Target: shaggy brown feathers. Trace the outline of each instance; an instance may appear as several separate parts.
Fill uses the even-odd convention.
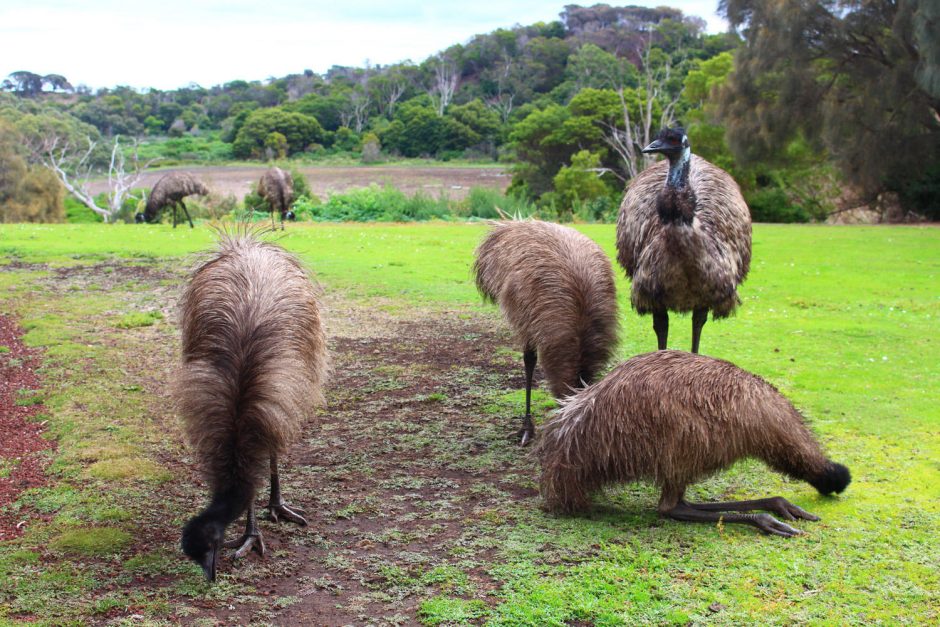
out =
[[[763,460],[775,470],[813,484],[821,493],[841,492],[849,482],[848,470],[827,460],[799,412],[770,383],[725,361],[678,351],[662,351],[636,356],[611,371],[602,381],[565,400],[555,416],[543,428],[538,451],[542,465],[541,492],[548,509],[571,512],[587,509],[592,494],[606,484],[642,480],[651,481],[663,490],[659,510],[665,514],[681,501],[686,486],[749,456]]]
[[[258,185],[258,194],[267,200],[272,212],[277,212],[281,217],[282,222],[286,219],[290,206],[293,201],[293,182],[290,174],[279,168],[273,166],[263,174]]]
[[[663,160],[646,169],[631,181],[621,205],[617,226],[618,261],[632,280],[631,303],[639,314],[651,313],[658,309],[685,312],[697,309],[710,309],[714,318],[728,317],[740,302],[736,289],[748,273],[751,255],[751,224],[749,211],[736,183],[727,172],[692,154],[688,181],[694,209],[684,206],[688,199],[678,198],[676,203],[679,213],[690,213],[690,226],[680,220],[667,222],[660,217],[659,205],[661,195],[677,193],[665,187],[670,163]]]
[[[177,378],[175,394],[188,437],[214,494],[236,491],[238,500],[232,520],[244,510],[268,469],[269,456],[283,452],[296,437],[303,422],[323,400],[322,388],[328,373],[328,357],[316,290],[301,262],[277,245],[262,242],[250,234],[221,235],[218,250],[195,271],[183,294],[180,309],[182,337],[182,365]]]
[[[161,177],[153,187],[147,200],[146,207],[143,215],[146,222],[151,223],[158,221],[160,212],[165,208],[180,202],[184,198],[190,195],[205,195],[210,192],[205,185],[187,172],[173,172]]]
[[[532,220],[497,222],[477,249],[473,268],[478,289],[485,298],[499,306],[523,350],[536,350],[552,394],[557,397],[566,396],[583,381],[590,383],[609,359],[617,343],[617,309],[613,271],[609,258],[597,244],[576,230],[556,224]]]

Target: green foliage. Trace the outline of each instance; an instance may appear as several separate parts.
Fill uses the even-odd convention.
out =
[[[55,174],[44,167],[27,163],[22,146],[24,138],[6,119],[0,118],[0,222],[60,222],[64,220],[65,212],[63,201],[65,191]]]
[[[586,202],[590,202],[603,197],[611,195],[613,190],[603,182],[598,171],[601,161],[600,155],[583,150],[571,156],[571,166],[563,166],[553,180],[556,197],[566,209],[576,209]]]
[[[121,552],[133,540],[129,533],[120,529],[109,527],[97,527],[70,530],[59,535],[51,541],[50,546],[55,550],[89,556],[108,555]]]
[[[308,219],[316,221],[358,222],[381,221],[401,222],[410,221],[419,221],[446,217],[451,213],[446,199],[435,200],[426,195],[418,193],[410,197],[395,188],[388,186],[381,188],[374,184],[369,187],[351,190],[331,195],[327,201],[321,203],[302,197],[295,205],[295,212],[299,219]]]
[[[286,153],[290,155],[303,151],[308,145],[320,141],[323,136],[323,129],[315,118],[303,114],[285,111],[279,108],[259,109],[249,114],[238,132],[233,144],[233,152],[236,157],[264,158],[268,156],[266,152],[266,142],[271,134],[276,132],[283,136],[286,142]]]
[[[473,217],[485,219],[499,219],[505,216],[529,217],[535,213],[535,207],[522,197],[514,194],[505,195],[497,190],[489,188],[473,187],[469,192],[466,198],[458,204],[457,215],[464,217]]]
[[[381,158],[381,144],[378,135],[372,132],[368,132],[363,135],[361,145],[361,156],[362,162],[368,164],[378,162]]]
[[[794,206],[790,201],[785,191],[779,187],[768,187],[756,191],[746,196],[746,200],[751,213],[752,221],[759,222],[787,223],[794,222],[807,222],[810,218],[806,211],[798,206]]]

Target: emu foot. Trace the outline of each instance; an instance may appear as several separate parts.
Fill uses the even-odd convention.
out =
[[[804,532],[778,520],[769,514],[752,514],[754,520],[751,524],[767,534],[776,535],[783,537],[792,537],[798,535],[802,535]]]
[[[534,439],[535,435],[534,427],[530,426],[526,426],[519,430],[514,436],[519,442],[520,447],[524,447],[528,445]]]
[[[718,522],[747,524],[753,526],[767,534],[785,537],[791,537],[803,534],[802,531],[778,520],[769,514],[763,513],[759,514],[718,511],[714,509],[721,505],[728,506],[740,505],[741,504],[729,503],[721,504],[717,503],[700,505],[681,502],[664,514],[676,520],[695,522]],[[792,512],[787,511],[789,515],[795,517]]]
[[[306,511],[300,508],[288,506],[285,502],[270,502],[265,509],[269,510],[269,517],[271,521],[277,523],[283,520],[295,523],[301,526],[307,526],[307,521],[302,515]]]
[[[761,510],[771,512],[786,520],[795,520],[800,519],[812,521],[819,521],[819,517],[802,509],[780,496],[754,500],[708,503],[690,503],[690,507],[703,511],[746,511]]]
[[[237,548],[233,558],[240,559],[253,550],[263,557],[265,553],[265,546],[261,532],[257,530],[253,532],[246,532],[240,539],[224,542],[224,548]]]

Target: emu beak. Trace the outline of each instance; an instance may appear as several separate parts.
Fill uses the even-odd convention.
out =
[[[641,153],[649,153],[662,152],[666,147],[660,139],[656,139],[643,149],[642,149]]]
[[[214,582],[216,578],[217,565],[218,561],[218,554],[219,552],[217,548],[211,548],[200,563],[200,565],[208,581]]]

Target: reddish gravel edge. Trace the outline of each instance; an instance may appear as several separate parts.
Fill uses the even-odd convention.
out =
[[[0,543],[21,535],[30,522],[40,517],[37,513],[26,511],[13,511],[7,506],[15,501],[23,490],[44,485],[49,481],[44,471],[50,460],[50,456],[43,452],[57,448],[55,442],[42,437],[43,424],[30,421],[34,417],[43,411],[42,403],[29,404],[30,394],[21,394],[21,390],[38,390],[41,383],[35,371],[40,365],[39,351],[26,347],[21,340],[23,331],[12,318],[0,314],[0,345],[8,350],[0,349],[0,429]],[[17,399],[28,404],[17,405]]]

